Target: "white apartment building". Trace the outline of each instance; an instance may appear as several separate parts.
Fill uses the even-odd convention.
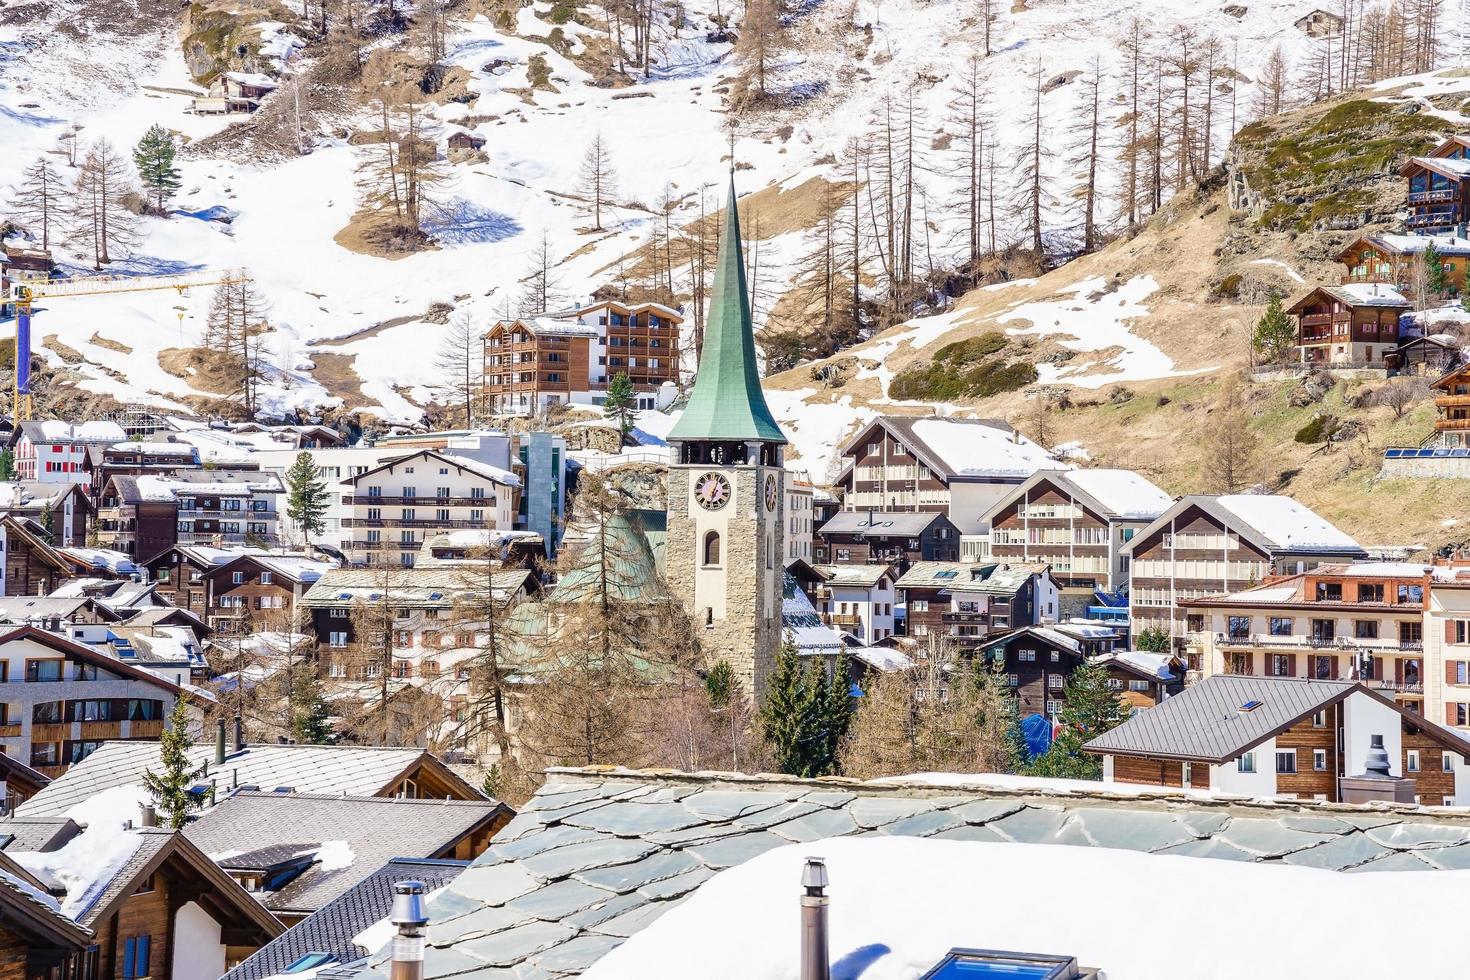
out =
[[[103,446],[126,441],[128,435],[118,423],[106,421],[90,421],[75,425],[56,420],[21,421],[14,449],[14,463],[18,480],[90,486],[91,476],[84,465],[88,448],[92,446]]]
[[[892,568],[885,564],[837,564],[814,566],[827,581],[816,590],[816,605],[823,622],[870,645],[893,635],[895,630],[894,607],[896,600],[896,577]]]
[[[183,545],[274,545],[280,542],[280,518],[285,488],[278,474],[260,471],[230,471],[186,470],[169,477],[146,476],[137,478],[140,486],[165,499],[169,494],[177,503],[177,543]]]
[[[426,537],[437,531],[460,529],[513,529],[519,505],[520,479],[508,470],[462,456],[433,450],[423,450],[384,463],[340,482],[340,505],[350,510],[351,516],[342,518],[344,552],[350,564],[412,566]]]
[[[799,478],[793,478],[785,483],[785,510],[787,524],[785,536],[786,542],[785,562],[802,560],[810,564],[813,560],[815,488],[810,482]]]

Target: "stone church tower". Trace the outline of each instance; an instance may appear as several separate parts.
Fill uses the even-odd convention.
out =
[[[709,665],[725,659],[758,703],[763,698],[776,653],[782,642],[785,506],[784,435],[772,415],[760,388],[733,179],[723,219],[709,313],[696,382],[687,406],[668,436],[676,460],[669,470],[665,568],[670,586],[691,611],[704,657]]]

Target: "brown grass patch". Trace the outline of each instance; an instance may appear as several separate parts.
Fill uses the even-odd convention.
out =
[[[159,364],[167,372],[186,381],[190,386],[200,391],[218,395],[230,395],[237,389],[237,377],[226,354],[216,350],[196,347],[192,348],[165,348],[158,353]]]
[[[124,354],[129,354],[133,353],[133,348],[114,340],[103,337],[97,331],[88,340],[93,345]]]
[[[79,351],[61,342],[56,334],[45,335],[42,343],[43,347],[56,353],[67,365],[74,365],[82,363],[86,360]]]

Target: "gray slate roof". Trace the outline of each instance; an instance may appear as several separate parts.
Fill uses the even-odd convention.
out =
[[[1307,801],[1251,801],[1241,797],[1188,795],[1166,791],[1067,791],[1040,779],[1028,788],[983,784],[905,785],[716,773],[668,774],[591,767],[584,770],[553,769],[546,783],[478,860],[431,903],[425,979],[453,976],[473,980],[573,977],[673,907],[714,874],[781,845],[863,834],[934,837],[955,840],[1109,847],[1202,858],[1296,864],[1336,870],[1386,871],[1470,868],[1470,811],[1386,805],[1355,806]],[[385,951],[378,951],[366,975],[386,975]]]
[[[132,832],[139,837],[139,845],[131,857],[119,868],[106,885],[76,918],[79,923],[90,928],[95,928],[101,915],[112,903],[137,884],[138,876],[148,864],[173,842],[174,831],[162,828],[135,828]]]
[[[421,749],[291,745],[252,745],[239,752],[230,752],[222,766],[215,767],[213,745],[199,745],[190,750],[189,757],[196,766],[209,762],[209,774],[200,778],[203,782],[216,775],[222,790],[233,783],[257,786],[267,791],[287,785],[302,793],[315,792],[370,796],[387,787],[425,753]],[[141,783],[143,771],[159,767],[159,742],[108,741],[18,808],[17,813],[24,816],[51,816],[63,814],[74,806],[111,787]]]
[[[393,858],[384,865],[250,956],[223,976],[222,980],[260,980],[281,974],[291,964],[308,952],[333,953],[339,963],[351,963],[369,953],[352,942],[353,937],[390,914],[393,898],[393,884],[409,879],[421,881],[430,893],[449,883],[468,866],[468,862],[428,859]]]
[[[1318,710],[1357,692],[1372,697],[1378,697],[1360,682],[1243,675],[1214,675],[1147,710],[1138,712],[1127,722],[1087,743],[1087,749],[1096,753],[1138,755],[1216,762],[1228,761]],[[1464,741],[1427,722],[1415,722],[1459,742]],[[1251,701],[1260,705],[1248,711],[1240,710]]]
[[[47,852],[59,849],[80,832],[81,828],[76,822],[66,817],[33,817],[12,816],[0,822],[0,849],[18,852]]]
[[[937,512],[896,512],[858,510],[846,510],[838,512],[816,531],[820,535],[842,534],[869,537],[917,537],[945,514]]]
[[[459,839],[511,811],[498,801],[451,801],[309,794],[281,794],[247,791],[232,795],[185,828],[184,836],[223,867],[232,867],[231,860],[221,855],[280,850],[281,842],[302,842],[301,851],[332,841],[345,841],[353,856],[346,867],[327,869],[317,863],[279,890],[260,897],[272,911],[313,911],[342,895],[395,856],[434,857],[455,844]],[[282,853],[267,857],[271,863],[289,855]]]

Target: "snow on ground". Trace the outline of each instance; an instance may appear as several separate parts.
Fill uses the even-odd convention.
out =
[[[421,319],[432,302],[452,302],[478,325],[489,325],[517,295],[531,249],[544,231],[555,258],[559,299],[574,302],[613,277],[616,257],[648,239],[659,199],[672,196],[678,221],[717,203],[728,164],[722,80],[734,68],[729,44],[705,39],[715,0],[695,0],[659,29],[653,72],[624,88],[599,88],[577,63],[540,39],[551,35],[550,4],[539,0],[517,10],[517,36],[497,30],[484,16],[459,26],[449,37],[449,60],[471,72],[474,102],[433,107],[426,116],[427,133],[440,140],[454,127],[467,126],[487,138],[488,163],[458,164],[432,223],[440,248],[396,261],[349,252],[333,240],[356,209],[355,169],[364,150],[321,136],[308,157],[277,163],[190,157],[182,162],[183,186],[173,219],[145,219],[143,246],[113,269],[139,274],[247,267],[272,306],[271,374],[262,405],[272,413],[333,404],[311,369],[319,352],[354,355],[365,402],[390,419],[412,421],[442,379],[432,360],[447,327]],[[805,5],[789,25],[798,44],[781,58],[771,84],[792,107],[741,122],[735,148],[741,192],[839,174],[827,160],[851,138],[862,138],[885,97],[912,91],[920,110],[942,119],[954,94],[949,83],[913,85],[913,80],[954,78],[972,46],[956,42],[955,27],[972,14],[959,0],[892,0],[884,5]],[[35,21],[0,28],[0,187],[75,122],[84,145],[105,136],[125,152],[155,122],[197,141],[241,119],[191,115],[187,93],[198,88],[188,75],[171,24],[127,36],[53,31]],[[1082,88],[1063,73],[1115,54],[1114,38],[1135,13],[1166,34],[1177,19],[1240,40],[1241,73],[1250,78],[1276,41],[1307,43],[1290,23],[1313,8],[1310,0],[1252,4],[1240,19],[1184,0],[1122,0],[1108,4],[1042,4],[1000,18],[995,56],[987,60],[998,131],[1014,141],[1029,70],[1039,57],[1050,84],[1044,99],[1048,117],[1067,118]],[[50,333],[86,358],[79,370],[90,389],[179,411],[179,398],[202,390],[158,366],[160,348],[199,344],[210,290],[201,287],[181,296],[170,292],[60,300],[36,312],[36,341]],[[598,129],[615,141],[637,133],[638,157],[617,156],[618,203],[599,234],[564,194],[576,186],[582,149]],[[789,281],[809,247],[800,233],[784,229],[751,250],[758,323]],[[958,179],[940,165],[924,203],[925,261],[946,262],[962,247],[949,201]],[[275,63],[291,57],[300,42],[287,26],[273,21],[262,29],[261,53]],[[1132,341],[1120,376],[1135,377],[1162,363]],[[528,91],[531,57],[544,58],[554,90]],[[573,22],[557,26],[575,55],[596,31]],[[1062,181],[1066,126],[1057,126],[1046,159]],[[942,324],[917,322],[893,340],[917,344]],[[129,354],[90,342],[94,333],[132,348]],[[1048,219],[1059,226],[1073,220],[1057,209]],[[231,224],[201,219],[223,213],[235,215]],[[68,267],[83,270],[82,256],[72,255]]]
[[[1252,261],[1248,264],[1257,265],[1272,266],[1280,269],[1290,278],[1295,282],[1299,284],[1305,284],[1305,279],[1294,269],[1288,264],[1281,260],[1270,258],[1265,258]]]
[[[801,871],[807,855],[825,857],[830,877],[830,952],[834,975],[865,980],[913,980],[957,947],[1066,955],[1114,980],[1277,980],[1329,976],[1337,980],[1459,976],[1463,971],[1463,953],[1452,940],[1470,907],[1470,871],[1443,871],[1349,874],[1277,863],[1265,864],[1095,848],[893,837],[831,839],[774,849],[714,876],[689,898],[599,960],[583,975],[586,980],[672,980],[688,976],[693,963],[706,980],[796,980],[799,974]],[[1364,909],[1414,908],[1422,942],[1353,941],[1342,933],[1342,923],[1361,920]],[[1180,928],[1181,910],[1198,909],[1203,895],[1212,909],[1254,909],[1265,895],[1291,895],[1290,914],[1249,916],[1249,927]],[[1060,908],[1061,882],[1069,894],[1107,896],[1080,909]]]
[[[1043,384],[1063,383],[1085,388],[1097,388],[1113,382],[1148,380],[1201,372],[1176,372],[1172,359],[1153,343],[1130,331],[1129,322],[1148,316],[1149,308],[1144,301],[1160,288],[1152,276],[1136,276],[1117,286],[1102,276],[1089,277],[1068,290],[1072,298],[1023,303],[995,319],[1000,325],[1025,321],[1031,325],[1005,329],[1012,336],[1054,336],[1062,347],[1082,355],[1099,352],[1106,354],[1101,364],[1083,355],[1062,364],[1038,363],[1038,381]]]

